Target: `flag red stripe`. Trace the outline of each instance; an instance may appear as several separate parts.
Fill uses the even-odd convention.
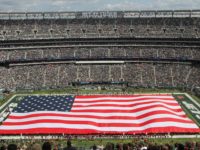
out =
[[[0,133],[3,134],[22,134],[20,133],[27,134],[35,134],[33,135],[40,134],[47,134],[49,135],[50,133],[59,134],[120,134],[124,133],[129,134],[134,134],[149,133],[147,134],[154,133],[199,133],[199,129],[189,128],[182,128],[171,126],[167,127],[169,128],[164,127],[150,128],[145,130],[124,132],[116,132],[118,131],[112,132],[107,131],[103,132],[99,132],[98,130],[87,129],[72,129],[54,128],[42,128],[32,129],[14,130],[0,130]]]
[[[68,121],[52,119],[44,119],[40,120],[40,119],[32,121],[20,122],[4,122],[3,125],[11,126],[14,125],[14,126],[18,125],[22,125],[26,124],[26,125],[30,124],[43,123],[56,123],[54,122],[58,123],[71,124],[86,124],[95,126],[100,127],[105,127],[109,126],[116,127],[139,127],[147,125],[151,123],[160,122],[168,122],[170,121],[184,123],[193,123],[192,121],[188,120],[189,121],[185,120],[170,118],[160,118],[158,119],[152,119],[143,123],[137,123],[139,124],[131,123],[98,123],[90,121],[74,121],[72,120]]]
[[[90,114],[92,115],[75,115],[71,113],[62,114],[48,113],[41,113],[39,114],[34,114],[22,116],[16,116],[12,114],[9,117],[9,119],[24,119],[33,117],[48,116],[57,117],[55,116],[60,117],[71,117],[88,118],[105,119],[128,119],[126,120],[130,119],[134,119],[136,117],[122,116],[97,116]],[[137,116],[137,119],[139,119],[147,117],[154,115],[161,114],[169,114],[185,118],[187,118],[187,116],[185,115],[178,115],[175,113],[171,113],[173,112],[162,110],[158,110],[160,111],[153,111],[148,113],[142,114],[144,115]]]

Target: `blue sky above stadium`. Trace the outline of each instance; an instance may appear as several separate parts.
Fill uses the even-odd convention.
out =
[[[0,0],[0,11],[4,11],[8,12],[12,11],[84,11],[105,10],[167,10],[171,9],[175,10],[176,9],[199,9],[200,7],[200,0]]]

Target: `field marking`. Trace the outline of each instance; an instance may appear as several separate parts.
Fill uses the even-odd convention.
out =
[[[189,95],[190,94],[185,93],[186,97],[188,98],[195,104],[200,108],[200,104]]]
[[[6,108],[2,111],[2,109],[12,101],[16,96],[17,95],[13,95],[11,98],[0,107],[0,112],[1,110],[0,115],[1,115],[5,112]]]

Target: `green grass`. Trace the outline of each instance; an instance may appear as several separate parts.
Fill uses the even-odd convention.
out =
[[[174,93],[183,92],[183,91],[175,89],[159,89],[139,88],[128,88],[123,91],[122,88],[116,89],[100,89],[102,90],[94,89],[88,89],[80,88],[71,87],[67,88],[54,90],[45,90],[27,91],[19,91],[14,94],[67,94],[65,93],[74,94],[107,94],[111,93],[115,94],[120,93],[127,93],[131,94],[136,93]]]
[[[191,97],[199,103],[200,103],[200,98],[194,95],[191,95]]]
[[[14,94],[11,94],[7,95],[4,99],[0,101],[0,106],[1,106],[9,100]],[[2,110],[4,110],[5,107],[7,107],[6,105],[4,108],[3,107],[1,111],[0,109],[0,114]]]
[[[8,94],[10,95],[7,95],[4,99],[0,100],[0,107],[2,105],[14,95],[12,94]]]

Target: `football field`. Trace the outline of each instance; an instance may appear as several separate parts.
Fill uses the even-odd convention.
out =
[[[102,94],[85,95],[51,94],[23,94],[15,95],[1,107],[3,116],[6,116],[0,128],[1,134],[123,134],[142,134],[165,133],[199,133],[200,115],[200,109],[199,104],[192,97],[185,93],[161,94],[156,93],[146,94],[114,94],[110,95]]]

